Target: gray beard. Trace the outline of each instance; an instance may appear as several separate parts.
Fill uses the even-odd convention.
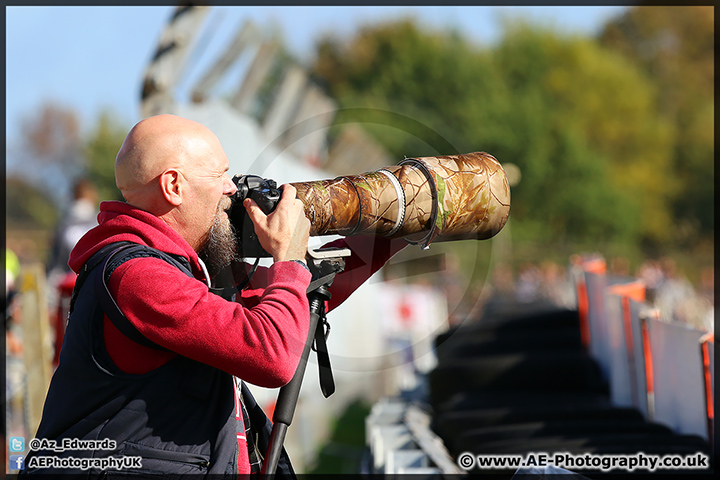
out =
[[[234,261],[241,259],[238,253],[238,241],[233,227],[229,219],[223,212],[222,208],[218,207],[213,223],[207,234],[202,247],[198,254],[199,258],[205,263],[211,278],[215,277],[220,272]]]

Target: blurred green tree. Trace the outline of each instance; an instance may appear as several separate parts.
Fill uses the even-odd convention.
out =
[[[667,227],[671,221],[670,203],[677,189],[670,167],[674,135],[671,125],[657,115],[655,87],[650,80],[623,58],[604,49],[590,38],[559,36],[551,31],[517,24],[507,26],[504,38],[494,51],[495,67],[505,79],[507,104],[497,114],[490,112],[502,133],[484,140],[491,146],[498,137],[497,152],[506,152],[523,170],[523,184],[516,197],[529,209],[527,218],[544,219],[557,213],[560,218],[573,218],[573,212],[586,218],[582,229],[573,229],[573,236],[585,240],[643,240],[654,244],[667,241]],[[575,195],[560,194],[566,188],[575,189]],[[595,220],[592,227],[586,223]]]
[[[43,104],[37,110],[22,116],[18,122],[21,126],[18,138],[9,139],[6,149],[8,175],[25,179],[28,184],[37,185],[39,189],[43,189],[46,196],[62,206],[71,181],[80,174],[83,168],[82,143],[78,118],[73,109],[51,101]]]
[[[412,19],[402,21],[366,26],[347,42],[330,36],[321,39],[317,46],[317,57],[312,71],[327,85],[329,91],[347,111],[340,110],[336,118],[337,123],[358,121],[379,139],[392,155],[400,159],[405,155],[417,156],[451,152],[437,152],[436,145],[453,144],[460,151],[469,148],[464,132],[464,117],[462,110],[467,99],[488,80],[482,76],[488,58],[456,33],[448,34],[422,30]],[[422,122],[422,126],[409,123],[402,116]],[[440,138],[430,140],[424,136],[433,133]],[[373,109],[369,113],[361,109]]]
[[[84,146],[86,176],[97,186],[99,195],[101,200],[124,200],[115,182],[114,167],[115,158],[123,142],[128,129],[115,119],[111,112],[106,110],[101,113],[95,128],[90,135]]]
[[[17,147],[7,147],[14,160],[8,166],[6,185],[6,210],[8,230],[27,229],[52,230],[60,217],[60,213],[69,203],[71,196],[70,187],[77,178],[84,177],[92,181],[98,189],[101,200],[123,199],[114,181],[114,160],[124,138],[126,130],[109,111],[103,112],[98,118],[95,129],[87,136],[81,135],[79,122],[74,110],[50,102],[45,104],[35,113],[22,120],[23,129]]]
[[[672,6],[654,7],[638,6],[630,8],[622,15],[608,23],[599,36],[601,43],[611,49],[619,52],[651,76],[658,89],[657,108],[673,125],[676,131],[672,169],[679,186],[678,194],[673,199],[673,230],[682,244],[692,245],[698,236],[712,237],[714,233],[714,53],[714,10],[712,6]]]
[[[21,127],[18,138],[11,139],[6,146],[7,166],[5,184],[7,227],[9,231],[16,228],[27,229],[50,229],[59,217],[58,208],[62,208],[69,185],[73,178],[81,173],[83,160],[81,153],[82,145],[79,122],[74,110],[54,102],[46,102],[35,111],[23,116],[19,121]]]
[[[22,119],[22,135],[21,142],[26,158],[23,158],[23,163],[28,167],[27,161],[40,166],[55,166],[63,171],[80,169],[82,162],[82,158],[80,154],[80,128],[76,113],[72,108],[68,108],[54,102],[47,102],[33,115]]]
[[[5,186],[6,204],[6,226],[8,230],[17,229],[42,229],[49,230],[53,228],[58,221],[59,213],[54,198],[47,195],[47,191],[33,184],[28,180],[19,176],[13,175],[7,177]]]
[[[490,152],[502,162],[513,162],[522,170],[522,181],[513,191],[512,224],[533,240],[555,244],[563,242],[632,242],[642,239],[652,242],[664,242],[671,217],[668,205],[677,189],[669,167],[674,137],[672,125],[658,117],[654,85],[650,79],[623,57],[602,48],[594,39],[562,35],[522,23],[506,24],[504,36],[496,46],[485,48],[474,46],[456,32],[444,33],[425,29],[410,19],[398,22],[366,27],[346,42],[328,36],[319,42],[314,71],[325,80],[342,108],[362,106],[389,110],[412,118],[427,126],[459,152],[482,150]],[[435,151],[434,144],[398,128],[369,129],[396,157],[454,153],[453,151]]]

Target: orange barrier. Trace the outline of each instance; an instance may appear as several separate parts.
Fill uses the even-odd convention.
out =
[[[604,275],[606,272],[606,261],[602,258],[593,258],[595,259],[586,260],[582,262],[582,267],[585,272],[590,273],[594,273],[600,275]]]
[[[589,350],[590,344],[589,308],[589,303],[588,299],[587,286],[582,276],[579,276],[576,283],[578,304],[578,313],[580,325],[581,338],[582,344],[586,350]]]
[[[635,406],[642,410],[647,420],[664,423],[681,433],[699,435],[714,443],[714,397],[713,386],[714,334],[709,334],[680,321],[648,303],[646,284],[638,279],[606,274],[606,266],[602,257],[589,259],[574,255],[570,259],[573,269],[573,280],[577,289],[578,311],[583,343],[605,371],[609,383],[613,404]],[[693,408],[677,408],[685,402]]]
[[[632,299],[640,303],[645,301],[646,297],[646,288],[645,283],[639,280],[634,282],[622,284],[613,285],[609,287],[609,293]]]
[[[581,333],[581,340],[584,347],[589,350],[590,346],[589,302],[588,295],[587,286],[584,280],[584,276],[580,274],[576,283],[578,303],[578,311]],[[602,275],[606,274],[606,263],[604,259],[600,258],[580,261],[580,266],[584,272]]]
[[[708,428],[708,436],[710,444],[713,445],[714,428],[713,430],[714,412],[713,397],[712,380],[710,368],[709,342],[714,343],[714,332],[711,332],[701,338],[701,350],[703,369],[703,374],[705,391],[706,409]]]

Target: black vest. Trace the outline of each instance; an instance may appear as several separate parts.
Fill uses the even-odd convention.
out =
[[[41,451],[27,455],[25,473],[72,473],[92,478],[110,473],[225,474],[236,472],[237,454],[237,428],[234,399],[234,383],[230,375],[218,369],[181,356],[146,374],[130,374],[120,371],[111,360],[104,346],[103,333],[103,310],[97,300],[95,276],[101,273],[103,261],[100,266],[90,269],[82,286],[79,278],[76,296],[65,335],[58,368],[55,372],[45,402],[43,416],[36,437],[40,439],[53,439],[59,443],[64,439],[113,439],[117,447],[106,450],[74,450],[63,452]],[[142,468],[117,471],[70,469],[31,469],[32,456],[41,455],[81,458],[120,457],[142,456]],[[187,264],[184,272],[192,276]]]

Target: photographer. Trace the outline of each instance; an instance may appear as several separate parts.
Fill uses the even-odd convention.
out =
[[[228,160],[216,135],[198,123],[169,114],[144,119],[132,128],[118,154],[115,165],[116,183],[127,202],[102,202],[97,225],[80,240],[70,256],[70,267],[80,274],[58,367],[50,385],[37,438],[113,439],[117,447],[99,451],[37,452],[27,457],[25,473],[46,472],[53,469],[32,469],[32,456],[85,457],[142,456],[141,473],[190,473],[247,474],[259,472],[269,422],[238,378],[262,387],[279,388],[292,378],[308,333],[309,309],[306,291],[312,277],[305,263],[310,224],[292,186],[285,185],[275,211],[266,216],[251,199],[244,202],[262,247],[273,256],[273,266],[257,271],[249,288],[238,294],[238,302],[227,301],[209,290],[211,276],[237,259],[237,241],[226,212],[236,188],[228,175]],[[407,243],[371,237],[348,238],[333,243],[349,247],[354,252],[332,286],[331,308],[343,300]],[[292,472],[286,455],[277,472]]]

